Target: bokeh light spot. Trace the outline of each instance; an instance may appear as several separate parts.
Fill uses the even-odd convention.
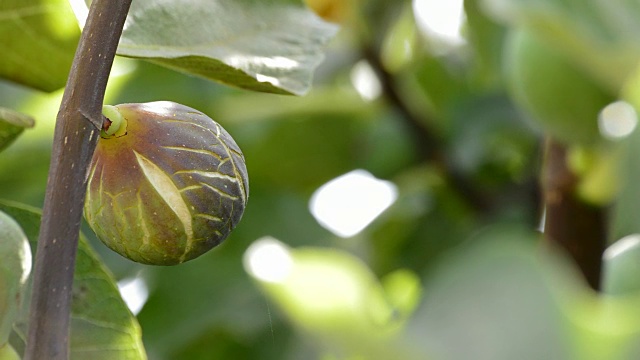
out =
[[[433,0],[413,0],[413,6],[414,14],[418,27],[425,36],[437,40],[445,45],[455,46],[464,44],[465,40],[461,33],[461,29],[465,21],[465,16],[463,4],[463,0],[451,0],[447,1]]]
[[[626,102],[622,101],[617,101],[606,106],[600,113],[598,121],[600,132],[606,138],[613,140],[624,138],[631,134],[637,125],[638,119],[637,114],[633,106]]]
[[[149,296],[149,292],[147,284],[141,276],[134,276],[136,277],[122,279],[117,284],[118,288],[123,299],[133,315],[137,315],[143,308]]]
[[[373,101],[381,95],[381,85],[379,80],[374,71],[367,61],[360,61],[355,64],[350,73],[350,77],[352,84],[364,101]]]
[[[310,211],[319,223],[328,230],[341,237],[350,237],[359,233],[373,221],[397,199],[397,187],[391,182],[378,179],[368,172],[363,170],[355,170],[334,179],[321,186],[313,195],[310,201]]]
[[[270,282],[274,283],[282,281],[288,277],[291,271],[293,264],[292,258],[288,249],[284,244],[272,237],[264,237],[255,241],[246,251],[243,259],[245,270],[253,276],[262,281]]]

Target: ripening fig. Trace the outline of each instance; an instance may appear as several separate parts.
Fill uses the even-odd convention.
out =
[[[103,112],[107,119],[91,163],[84,212],[85,218],[99,238],[114,251],[136,262],[158,265],[175,265],[197,257],[223,241],[241,219],[249,194],[248,176],[242,152],[230,135],[216,122],[201,112],[177,103],[163,101],[148,103],[105,106]]]

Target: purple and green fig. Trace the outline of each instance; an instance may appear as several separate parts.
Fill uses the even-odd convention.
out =
[[[99,238],[110,248],[125,257],[140,263],[159,265],[174,265],[196,258],[222,242],[240,221],[248,200],[249,191],[248,176],[243,154],[233,138],[216,122],[201,112],[177,103],[163,101],[148,103],[104,106],[103,113],[107,119],[90,166],[87,193],[84,210],[85,218]]]

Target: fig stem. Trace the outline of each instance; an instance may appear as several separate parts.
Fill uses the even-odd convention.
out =
[[[121,136],[126,132],[126,120],[119,111],[117,107],[109,105],[103,105],[102,112],[106,119],[103,125],[102,130],[101,137],[106,138]]]
[[[24,356],[26,360],[46,359],[55,360],[67,360],[69,351],[69,319],[74,268],[87,181],[87,172],[104,120],[101,110],[108,78],[126,17],[132,0],[93,0],[86,23],[78,45],[60,107],[55,128],[51,162],[35,261],[34,273],[27,342]]]

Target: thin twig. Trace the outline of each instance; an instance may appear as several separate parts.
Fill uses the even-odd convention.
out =
[[[404,98],[399,94],[396,88],[395,80],[391,74],[385,68],[376,49],[367,46],[363,50],[363,55],[376,74],[381,84],[384,96],[388,99],[392,106],[394,106],[405,122],[415,140],[416,145],[420,154],[425,158],[429,160],[434,160],[440,151],[441,145],[441,139],[427,126],[426,121],[414,113],[405,102]]]
[[[132,0],[94,0],[77,49],[57,118],[50,169],[36,257],[25,360],[67,360],[69,350],[69,321],[72,285],[79,232],[86,189],[88,167],[92,157],[103,121],[101,110],[108,78],[124,23]]]
[[[435,165],[441,172],[448,184],[473,208],[482,214],[490,211],[490,204],[486,197],[454,166],[446,155],[444,145],[439,135],[428,126],[429,121],[416,114],[405,101],[403,96],[398,92],[394,77],[385,68],[376,49],[369,47],[364,47],[362,51],[365,58],[375,72],[380,82],[384,95],[392,106],[396,109],[403,120],[421,158]]]

